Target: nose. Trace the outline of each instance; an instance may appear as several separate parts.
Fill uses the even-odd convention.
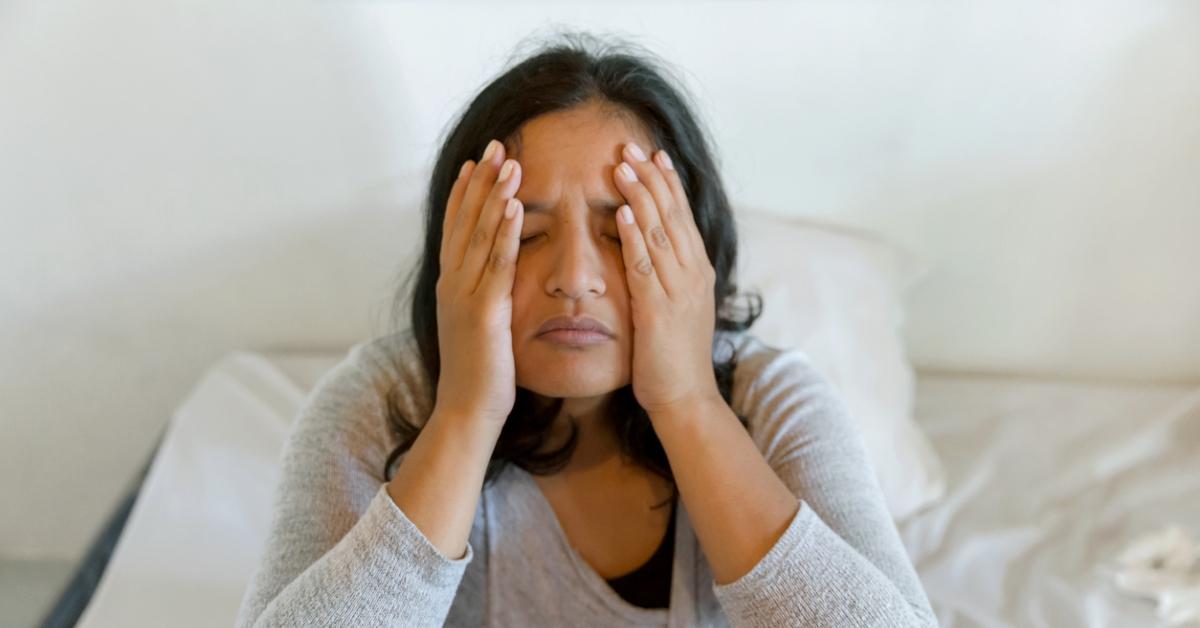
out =
[[[599,243],[583,222],[563,224],[558,237],[549,244],[554,247],[555,265],[547,277],[546,292],[553,296],[561,295],[576,300],[589,296],[599,296],[605,293],[604,267],[605,259]]]

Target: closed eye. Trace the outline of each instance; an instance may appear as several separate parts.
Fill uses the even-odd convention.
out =
[[[519,244],[522,246],[531,241],[543,235],[539,233],[526,237],[520,239]],[[607,234],[602,234],[602,236],[611,240],[620,245],[621,243],[620,237]]]

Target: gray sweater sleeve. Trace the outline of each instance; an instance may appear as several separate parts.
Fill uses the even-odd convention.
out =
[[[280,465],[282,474],[277,489],[271,527],[259,567],[245,593],[236,626],[361,626],[392,625],[402,618],[406,626],[440,626],[444,622],[468,563],[473,559],[474,549],[469,542],[464,557],[454,558],[441,554],[389,497],[382,474],[388,439],[381,419],[388,378],[382,375],[387,366],[371,345],[359,344],[314,386],[287,437]]]
[[[790,350],[755,353],[747,371],[755,374],[753,381],[742,383],[741,408],[751,421],[751,434],[770,465],[798,498],[799,511],[773,547],[749,572],[734,581],[712,587],[732,626],[937,626],[937,620],[888,510],[861,435],[832,384],[817,372],[802,352]]]

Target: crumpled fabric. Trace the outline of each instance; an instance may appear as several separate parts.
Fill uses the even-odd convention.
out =
[[[1200,571],[1197,564],[1200,557],[1200,545],[1187,529],[1175,524],[1169,524],[1163,528],[1134,539],[1119,555],[1109,569],[1117,587],[1127,592],[1156,600],[1158,617],[1170,626],[1200,626]]]

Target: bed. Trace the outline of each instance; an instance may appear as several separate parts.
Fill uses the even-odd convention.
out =
[[[759,223],[737,264],[778,272],[765,301],[777,334],[788,332],[849,385],[855,415],[909,406],[944,465],[945,493],[899,526],[945,626],[1142,626],[1156,623],[1154,604],[1115,589],[1102,564],[1134,537],[1172,522],[1199,532],[1200,292],[1189,268],[1200,268],[1200,191],[1194,171],[1200,135],[1200,2],[1102,2],[1049,7],[1042,3],[886,3],[796,2],[639,3],[634,13],[595,3],[543,3],[465,12],[457,3],[398,2],[3,4],[0,64],[8,167],[0,179],[22,228],[7,230],[9,378],[6,387],[10,510],[18,512],[4,537],[12,554],[75,559],[80,530],[97,529],[95,541],[46,623],[52,626],[229,625],[263,543],[279,449],[304,393],[341,353],[270,352],[262,346],[340,349],[383,318],[404,256],[419,253],[429,169],[455,113],[518,52],[547,34],[552,23],[623,36],[663,57],[686,82],[711,133],[731,202],[874,230],[929,257],[937,269],[906,298],[904,347],[913,364],[937,367],[885,390],[871,376],[882,361],[902,376],[893,323],[900,311],[885,278],[842,254],[844,247]],[[989,377],[979,372],[1074,374],[1106,380]],[[149,425],[166,427],[153,452],[128,434]],[[805,286],[791,284],[815,263],[824,265]],[[1117,378],[1192,384],[1116,385]],[[112,476],[145,466],[128,484]],[[112,504],[106,526],[91,520]]]
[[[1130,538],[1170,521],[1200,527],[1200,385],[1143,385],[917,371],[915,414],[944,463],[949,481],[944,499],[902,522],[901,533],[944,627],[990,626],[1154,626],[1155,605],[1116,589],[1104,567]],[[174,414],[145,472],[93,551],[46,624],[109,627],[231,625],[265,539],[276,472],[274,465],[295,412],[314,383],[343,353],[269,353],[238,351],[212,365]]]

